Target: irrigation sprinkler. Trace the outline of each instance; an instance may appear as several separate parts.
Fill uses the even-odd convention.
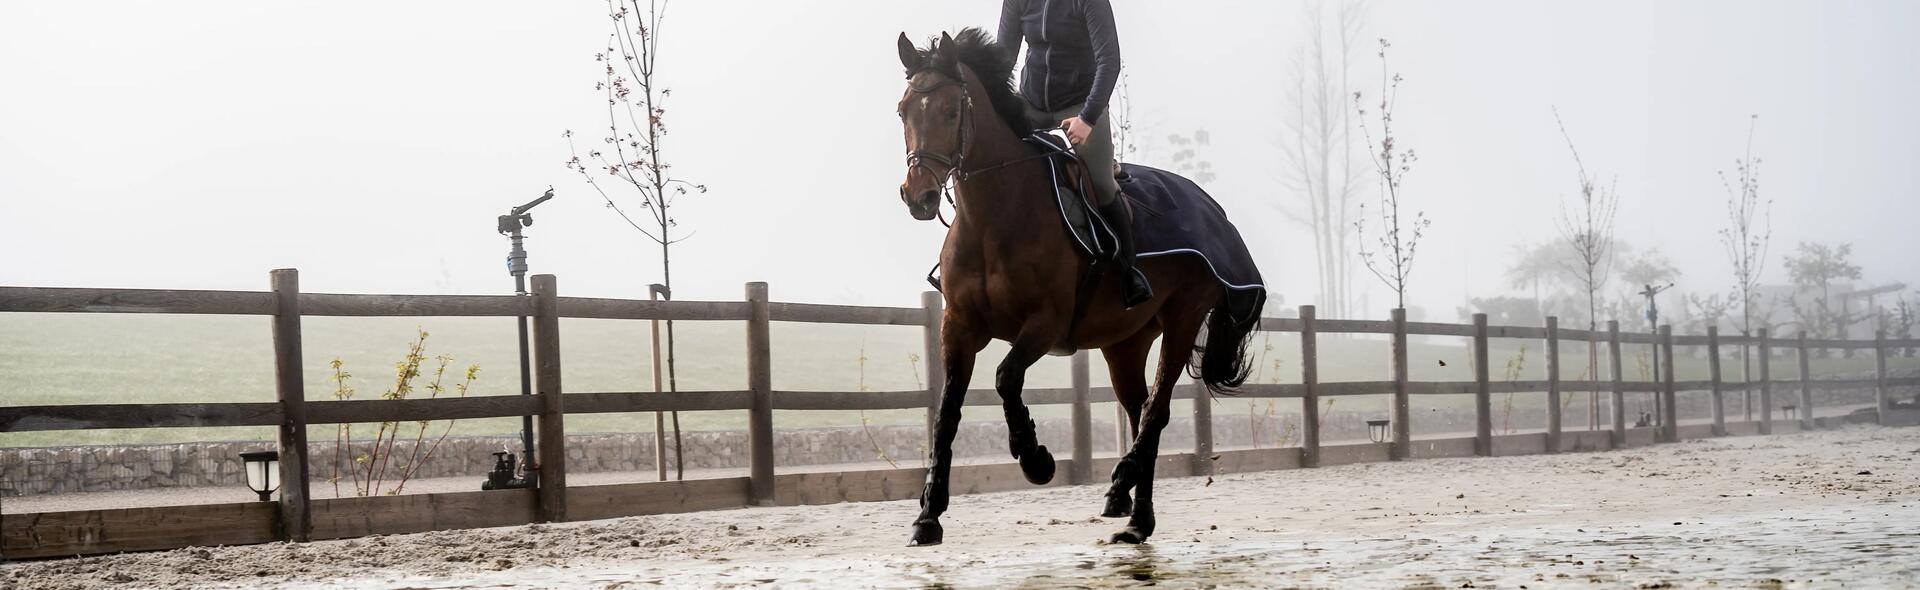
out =
[[[509,213],[498,217],[497,232],[510,238],[511,247],[507,261],[508,272],[514,279],[516,296],[527,296],[526,277],[528,272],[527,253],[523,245],[523,229],[533,224],[530,210],[554,197],[554,190],[550,186],[543,195],[525,204],[512,208]],[[537,484],[537,472],[532,469],[534,463],[533,416],[523,416],[521,436],[523,458],[519,463],[520,477],[514,477],[515,463],[509,456],[505,461],[496,455],[496,465],[482,489],[532,488]],[[520,375],[522,395],[533,395],[529,340],[528,316],[517,316]]]
[[[1670,282],[1663,286],[1657,287],[1651,284],[1644,285],[1644,289],[1638,293],[1646,298],[1647,302],[1645,316],[1649,324],[1649,331],[1657,337],[1659,322],[1659,315],[1656,296],[1674,287],[1674,283]],[[1652,359],[1652,378],[1654,382],[1661,382],[1660,354],[1658,350],[1658,344],[1654,344],[1654,350],[1650,355]],[[1659,415],[1662,411],[1661,403],[1655,402],[1654,407],[1655,421],[1664,424],[1673,417],[1663,417]]]

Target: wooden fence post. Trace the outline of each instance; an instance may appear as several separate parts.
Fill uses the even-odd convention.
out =
[[[1876,380],[1875,399],[1877,422],[1883,425],[1887,423],[1887,415],[1890,410],[1887,363],[1888,352],[1886,344],[1886,330],[1877,330],[1875,338],[1876,362]]]
[[[1546,321],[1546,337],[1548,396],[1548,409],[1547,454],[1560,453],[1562,433],[1562,404],[1560,384],[1560,363],[1558,321],[1556,316],[1547,316]]]
[[[1210,475],[1214,472],[1212,459],[1214,446],[1212,423],[1212,391],[1200,383],[1188,384],[1194,391],[1193,402],[1194,464],[1193,471],[1195,475]]]
[[[1092,483],[1092,454],[1090,371],[1090,353],[1084,349],[1073,354],[1070,364],[1071,384],[1073,391],[1073,401],[1071,410],[1072,461],[1068,474],[1070,483],[1078,485]]]
[[[746,284],[745,293],[749,306],[749,316],[747,329],[748,387],[752,399],[749,416],[749,455],[750,469],[749,500],[754,506],[775,506],[774,457],[774,434],[772,420],[770,320],[768,284],[764,282],[751,282]]]
[[[1624,379],[1622,367],[1620,332],[1618,320],[1608,320],[1607,325],[1609,336],[1609,362],[1611,373],[1611,396],[1610,401],[1612,420],[1611,442],[1614,449],[1626,447],[1626,425],[1624,395]]]
[[[275,353],[276,391],[283,414],[278,436],[280,494],[279,509],[281,533],[284,539],[295,542],[309,542],[312,528],[310,508],[309,465],[303,372],[302,332],[299,299],[299,278],[297,269],[277,269],[270,272],[270,283],[278,304],[272,322],[272,337]]]
[[[926,291],[922,295],[923,319],[923,340],[926,386],[929,397],[926,414],[926,445],[930,454],[934,446],[934,436],[941,394],[945,384],[945,368],[943,355],[941,349],[941,336],[943,316],[943,297],[938,291]]]
[[[1392,402],[1392,421],[1393,437],[1390,449],[1390,458],[1397,460],[1409,459],[1411,446],[1408,346],[1406,310],[1402,307],[1391,310],[1392,336],[1392,377],[1394,390]]]
[[[1758,369],[1760,381],[1760,413],[1759,434],[1766,435],[1772,433],[1772,387],[1770,375],[1770,369],[1771,347],[1767,328],[1763,327],[1757,330],[1758,346]]]
[[[538,425],[539,474],[537,495],[540,519],[545,522],[564,522],[567,518],[566,461],[567,457],[561,372],[561,354],[557,307],[557,283],[554,275],[544,274],[531,277],[535,309],[532,329],[535,393],[540,399],[541,407]]]
[[[1722,382],[1721,361],[1719,349],[1719,334],[1717,326],[1707,326],[1709,367],[1711,388],[1712,435],[1718,437],[1727,435],[1726,420]]]
[[[1303,305],[1298,308],[1301,322],[1302,380],[1303,389],[1302,408],[1302,467],[1319,467],[1321,460],[1321,434],[1319,410],[1320,406],[1317,363],[1317,343],[1316,308],[1312,305]]]
[[[1490,366],[1488,336],[1488,315],[1483,313],[1477,313],[1472,316],[1474,333],[1473,340],[1475,392],[1474,405],[1476,417],[1475,450],[1478,456],[1493,456],[1490,384]]]
[[[1677,411],[1676,370],[1672,329],[1672,325],[1660,325],[1658,331],[1658,335],[1661,359],[1665,372],[1660,402],[1665,418],[1663,429],[1666,442],[1679,442],[1679,418]]]
[[[1812,385],[1806,332],[1804,328],[1799,331],[1797,341],[1797,357],[1799,373],[1799,383],[1800,389],[1798,415],[1801,430],[1812,430],[1814,423]]]

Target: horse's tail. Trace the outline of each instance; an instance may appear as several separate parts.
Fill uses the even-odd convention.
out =
[[[1246,349],[1259,322],[1259,314],[1249,314],[1249,319],[1236,321],[1224,301],[1211,311],[1200,339],[1205,344],[1197,344],[1194,359],[1189,368],[1189,374],[1206,385],[1215,394],[1233,395],[1250,375],[1252,368]]]

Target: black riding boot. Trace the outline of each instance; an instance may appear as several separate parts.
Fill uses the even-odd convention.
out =
[[[1101,207],[1101,214],[1114,231],[1118,244],[1118,250],[1113,257],[1115,271],[1122,274],[1123,306],[1130,309],[1145,303],[1153,298],[1153,291],[1143,275],[1135,270],[1135,252],[1130,208],[1125,206],[1125,195],[1116,195],[1112,202]]]

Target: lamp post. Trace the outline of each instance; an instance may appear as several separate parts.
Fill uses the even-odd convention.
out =
[[[1391,441],[1391,420],[1386,419],[1366,420],[1370,440],[1375,443],[1385,443]]]
[[[239,453],[244,463],[244,470],[247,486],[258,494],[260,502],[271,501],[271,495],[280,485],[277,451],[255,451]]]

